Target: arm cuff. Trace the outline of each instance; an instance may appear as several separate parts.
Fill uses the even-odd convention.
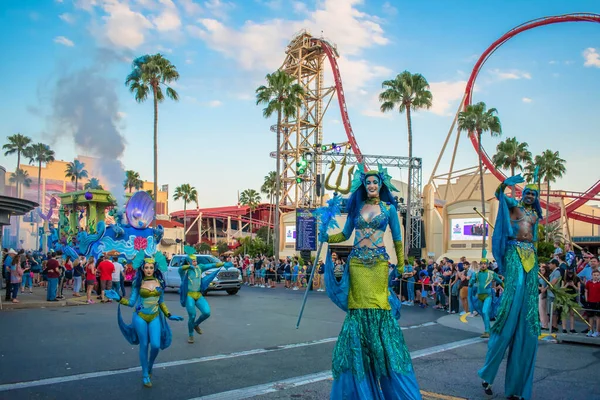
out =
[[[170,314],[168,309],[165,303],[163,302],[164,303],[160,303],[159,306],[164,315],[168,317]]]
[[[397,258],[397,266],[398,272],[402,274],[404,271],[404,248],[402,240],[397,240],[399,241],[394,241],[394,245],[395,251]]]
[[[120,304],[125,306],[129,306],[129,300],[126,298],[122,297],[119,301]]]
[[[347,239],[344,234],[345,233],[341,232],[330,236],[328,242],[329,243],[338,243],[346,241]]]

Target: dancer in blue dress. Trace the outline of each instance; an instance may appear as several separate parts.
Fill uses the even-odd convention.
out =
[[[109,290],[105,292],[106,297],[119,302],[118,315],[118,323],[123,335],[130,344],[139,346],[139,354],[143,378],[142,382],[145,387],[152,387],[152,369],[159,350],[164,350],[170,346],[172,337],[170,328],[165,319],[182,322],[183,318],[170,313],[163,299],[165,284],[161,270],[166,271],[168,265],[163,253],[157,252],[154,258],[146,258],[142,249],[133,260],[133,267],[137,270],[132,285],[132,291],[129,299],[123,298],[114,290]],[[131,325],[125,324],[121,316],[120,304],[135,308]]]
[[[540,329],[538,311],[538,272],[539,268],[536,247],[538,222],[543,217],[539,200],[539,183],[534,175],[534,184],[525,185],[520,202],[508,197],[504,194],[504,188],[525,182],[521,175],[506,179],[495,192],[500,204],[492,241],[494,257],[498,263],[500,272],[504,277],[505,288],[497,318],[491,332],[485,364],[479,372],[485,392],[489,395],[493,394],[492,385],[507,349],[508,355],[505,383],[505,394],[511,399],[530,399],[532,395],[532,386]]]
[[[407,400],[422,399],[414,372],[410,356],[398,323],[400,303],[397,297],[389,288],[389,280],[402,275],[404,254],[396,201],[389,190],[395,190],[386,169],[380,168],[366,173],[360,164],[352,182],[352,193],[347,204],[347,221],[342,232],[329,236],[326,231],[320,232],[320,242],[337,243],[347,241],[355,233],[354,245],[348,259],[346,268],[341,277],[336,278],[330,252],[327,257],[325,269],[326,289],[330,298],[347,314],[334,350],[332,366],[334,380],[330,398],[334,400],[390,400],[402,399]],[[384,242],[384,235],[389,225],[391,231],[398,265],[393,274],[389,275],[388,256]]]

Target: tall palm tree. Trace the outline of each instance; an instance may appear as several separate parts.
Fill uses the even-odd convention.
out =
[[[69,162],[65,171],[65,177],[70,179],[71,181],[75,183],[75,191],[78,191],[78,180],[88,177],[88,172],[85,168],[85,164],[76,159],[72,162]]]
[[[4,144],[2,148],[5,150],[4,156],[11,155],[17,153],[17,165],[15,170],[18,170],[20,167],[21,153],[22,155],[33,140],[27,136],[18,133],[7,137],[8,143]]]
[[[406,213],[406,238],[405,255],[410,250],[411,236],[411,207],[412,185],[412,145],[413,141],[411,111],[416,111],[420,109],[429,109],[432,105],[432,97],[427,80],[420,74],[413,74],[408,71],[404,71],[396,76],[393,80],[387,80],[382,83],[383,90],[379,96],[380,105],[381,112],[393,111],[396,107],[399,113],[406,113],[408,132],[408,154],[409,160],[407,202]]]
[[[132,170],[127,170],[126,172],[126,176],[125,180],[123,184],[125,189],[128,189],[130,194],[131,193],[133,189],[138,190],[142,189],[143,183],[143,182],[140,177],[139,173]]]
[[[277,116],[276,160],[276,182],[275,189],[276,205],[274,225],[274,256],[277,261],[279,258],[279,226],[281,182],[280,176],[281,172],[280,168],[281,126],[282,119],[288,119],[296,116],[297,111],[302,104],[305,93],[301,85],[295,83],[295,78],[283,71],[279,70],[265,76],[267,85],[261,85],[256,90],[256,105],[265,105],[263,112],[264,118],[270,118],[275,112]]]
[[[29,163],[32,164],[35,162],[38,163],[38,174],[37,197],[37,201],[40,206],[40,208],[43,212],[43,205],[41,201],[41,172],[42,164],[44,163],[47,165],[55,160],[55,155],[54,151],[50,149],[48,145],[41,143],[30,145],[23,154],[29,158]],[[39,218],[37,219],[36,228],[37,235],[36,238],[36,247],[39,242]]]
[[[169,84],[178,80],[180,76],[175,66],[167,59],[159,53],[154,55],[146,55],[136,58],[132,64],[132,71],[127,77],[125,83],[134,95],[136,101],[140,103],[144,102],[148,97],[149,93],[152,93],[154,109],[154,186],[153,193],[158,193],[158,103],[164,101],[165,97],[162,90],[162,86],[166,86],[165,95],[176,102],[179,98],[179,95]],[[157,195],[154,199],[155,207],[157,211]],[[153,221],[156,226],[156,214]]]
[[[277,176],[275,171],[270,171],[264,178],[264,182],[261,188],[261,193],[266,194],[269,198],[270,209],[269,214],[267,232],[267,245],[270,241],[270,236],[271,228],[270,228],[272,212],[273,198],[275,194]]]
[[[260,194],[256,190],[252,189],[245,189],[240,195],[240,203],[243,205],[249,206],[250,210],[249,212],[250,222],[250,236],[252,236],[252,214],[261,200]],[[277,227],[275,231],[277,232]],[[277,214],[276,217],[277,219]]]
[[[18,168],[13,174],[12,172],[9,178],[9,182],[15,183],[16,187],[16,194],[19,199],[21,197],[20,192],[20,188],[24,186],[28,189],[31,185],[32,180],[29,177],[28,172],[22,169]],[[19,245],[20,227],[20,217],[17,217],[16,229],[17,245]]]
[[[545,225],[548,226],[549,222],[549,207],[550,189],[551,183],[555,182],[558,178],[562,178],[566,171],[566,162],[564,159],[560,158],[559,151],[546,150],[540,155],[536,155],[533,162],[527,165],[525,176],[528,180],[532,180],[533,173],[536,167],[539,167],[538,176],[539,179],[544,181],[547,185],[546,206],[546,221]]]
[[[525,142],[521,143],[517,141],[516,137],[513,137],[499,143],[496,148],[497,152],[493,157],[492,160],[496,168],[500,168],[511,171],[511,176],[514,176],[517,169],[523,172],[523,166],[532,162],[532,155],[528,148],[528,143]],[[512,190],[512,197],[514,198],[516,189],[513,185]]]
[[[103,186],[100,183],[99,179],[93,177],[84,185],[84,189],[89,190],[104,190]]]
[[[497,136],[501,135],[501,124],[495,108],[487,109],[485,102],[480,102],[474,105],[468,105],[465,110],[459,113],[458,118],[458,128],[459,132],[466,131],[470,134],[476,134],[478,142],[478,150],[481,198],[482,206],[482,212],[484,216],[486,215],[483,168],[482,165],[483,152],[482,143],[482,136],[483,132],[490,132],[491,136]],[[484,218],[483,223],[482,255],[483,257],[487,254],[486,245],[486,223]]]
[[[198,202],[197,191],[195,187],[193,187],[189,184],[183,184],[175,188],[175,191],[173,197],[174,200],[178,200],[182,199],[184,202],[184,240],[182,244],[182,254],[183,252],[183,247],[185,244],[185,239],[187,228],[187,204],[190,202],[194,202],[198,207]]]

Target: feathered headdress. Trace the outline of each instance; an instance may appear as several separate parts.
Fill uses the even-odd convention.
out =
[[[535,167],[532,179],[532,182],[526,185],[524,189],[529,189],[527,190],[535,191],[538,195],[540,192],[540,184],[539,169],[539,165]]]
[[[187,246],[184,246],[184,252],[187,256],[187,257],[190,261],[190,265],[192,261],[196,260],[196,254],[195,256],[196,251],[194,247],[185,245]]]
[[[381,182],[383,182],[387,186],[390,191],[399,191],[391,182],[391,175],[388,175],[387,168],[383,168],[382,164],[378,164],[378,170],[370,170],[366,172],[363,163],[358,164],[358,168],[356,168],[352,182],[351,188],[351,192],[356,191],[360,186],[365,184],[365,181],[368,176],[377,176]]]
[[[132,262],[132,266],[136,270],[141,267],[146,263],[150,264],[154,264],[161,272],[166,272],[168,269],[168,264],[166,259],[163,253],[159,251],[156,252],[153,257],[146,257],[145,250],[140,250],[135,257]]]

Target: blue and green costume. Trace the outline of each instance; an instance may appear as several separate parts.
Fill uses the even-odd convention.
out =
[[[133,261],[133,267],[137,270],[132,285],[132,291],[129,299],[123,298],[114,290],[106,291],[106,297],[119,302],[118,313],[118,325],[123,335],[130,344],[139,346],[139,354],[143,377],[143,384],[147,387],[152,387],[151,378],[153,365],[160,350],[164,350],[170,346],[172,338],[171,330],[165,319],[180,321],[184,318],[170,314],[164,300],[165,283],[161,271],[166,271],[167,267],[166,259],[159,251],[154,258],[146,258],[143,249],[137,255]],[[120,305],[134,307],[134,312],[131,325],[126,324],[122,318]],[[143,276],[143,264],[154,264],[154,274],[150,277]],[[156,287],[151,290],[143,287],[142,282],[153,281]]]
[[[193,266],[192,263],[195,260],[194,249],[186,247],[185,251],[188,255],[187,259],[187,263],[179,268],[179,273],[181,277],[180,300],[182,307],[185,307],[188,314],[188,332],[189,342],[193,343],[193,333],[194,329],[199,334],[203,333],[199,327],[202,322],[209,318],[211,314],[211,310],[209,305],[203,294],[219,272],[219,268],[202,278],[203,272],[212,269],[220,267],[230,263],[212,263]],[[196,307],[200,311],[201,315],[196,320]]]
[[[499,202],[499,209],[492,239],[493,253],[504,279],[505,288],[496,321],[491,330],[491,337],[489,341],[485,364],[478,373],[485,383],[493,383],[505,353],[508,350],[505,384],[505,395],[526,398],[531,399],[535,363],[540,329],[538,311],[538,272],[539,268],[536,247],[538,222],[542,216],[539,200],[539,184],[529,184],[524,188],[523,197],[530,191],[535,197],[535,202],[528,206],[504,195],[504,188],[523,182],[523,178],[519,175],[507,179],[501,184],[496,192],[496,196]],[[532,225],[533,240],[531,242],[518,240],[519,225],[523,220],[511,220],[510,209],[520,206],[524,216]]]
[[[400,317],[400,301],[390,289],[390,281],[396,276],[401,276],[404,257],[402,239],[396,203],[390,191],[395,189],[392,185],[387,171],[379,166],[379,170],[366,172],[361,164],[353,180],[352,193],[347,203],[348,216],[343,232],[328,236],[325,230],[320,233],[320,241],[331,243],[338,243],[348,240],[355,231],[355,241],[345,269],[340,279],[336,279],[330,253],[326,256],[325,275],[327,293],[334,303],[347,313],[333,353],[332,367],[334,380],[330,398],[334,400],[341,399],[353,400],[388,399],[422,399],[408,349],[397,321]],[[382,236],[390,226],[399,268],[389,275],[388,257]],[[369,199],[365,187],[365,180],[370,176],[377,176],[380,184],[379,199]],[[378,205],[380,213],[367,221],[361,213],[365,203]]]
[[[484,333],[490,334],[490,319],[495,318],[499,303],[492,285],[493,281],[503,286],[503,282],[495,272],[488,270],[473,273],[469,285],[472,289],[472,303],[474,310],[478,312],[482,317],[484,324]],[[482,262],[487,262],[487,260],[482,260]]]

